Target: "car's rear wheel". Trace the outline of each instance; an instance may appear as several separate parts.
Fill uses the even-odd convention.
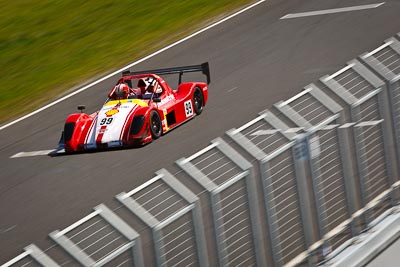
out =
[[[157,139],[161,136],[162,132],[162,124],[161,119],[157,111],[156,110],[152,110],[150,113],[150,131],[153,139]]]
[[[194,90],[193,98],[194,110],[197,115],[200,115],[203,110],[204,103],[204,99],[202,91],[199,87],[196,87]]]

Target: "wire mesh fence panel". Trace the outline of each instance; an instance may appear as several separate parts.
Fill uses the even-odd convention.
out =
[[[226,182],[226,177],[233,177],[241,173],[242,171],[237,165],[224,155],[221,151],[216,149],[205,152],[201,157],[196,158],[191,161],[193,165],[197,167],[197,169],[203,173],[217,186],[219,186]]]
[[[200,266],[205,265],[206,258],[202,258],[201,251],[197,242],[195,231],[197,226],[194,222],[194,212],[192,206],[186,210],[182,210],[174,220],[164,224],[162,223],[153,230],[154,240],[156,247],[160,266]]]
[[[343,222],[351,218],[351,208],[349,202],[349,189],[346,183],[343,163],[341,155],[344,151],[341,151],[338,124],[325,126],[313,134],[309,136],[310,153],[313,175],[314,191],[318,205],[318,216],[320,221],[321,233],[322,237],[341,226]],[[324,246],[329,251],[334,250],[344,242],[346,238],[333,238],[330,241],[326,240]],[[344,236],[343,232],[347,233],[346,237],[349,238],[353,236],[350,227],[343,227],[337,231],[336,235]]]
[[[290,128],[285,124],[276,116],[271,111],[263,111],[259,116],[248,123],[236,129],[232,129],[226,132],[232,139],[255,158],[258,160],[262,160],[268,155],[281,149],[285,148],[296,135],[298,133],[304,132],[302,127]]]
[[[195,235],[194,226],[191,213],[186,213],[181,217],[177,219],[175,223],[167,225],[161,229],[159,234],[160,238],[159,242],[162,244],[160,248],[165,251],[164,255],[165,259],[164,266],[199,266],[198,262],[197,253],[193,253],[196,251],[196,240]]]
[[[127,267],[136,266],[130,251],[126,251],[122,253],[120,253],[122,254],[118,257],[111,260],[103,266],[110,267]]]
[[[209,146],[188,158],[184,158],[177,161],[177,163],[187,174],[193,178],[205,189],[209,192],[212,205],[213,218],[217,245],[219,262],[221,266],[263,266],[263,260],[259,254],[260,240],[259,241],[258,219],[256,203],[254,197],[255,191],[251,179],[251,165],[219,137]]]
[[[117,258],[119,262],[133,261],[136,267],[142,265],[140,242],[139,235],[114,213],[104,205],[102,204],[94,208],[96,210],[84,218],[61,231],[55,231],[50,233],[50,237],[79,262],[82,266],[108,266],[111,261],[115,262]]]
[[[16,257],[0,266],[3,267],[34,267],[38,266],[49,267],[57,267],[61,265],[59,265],[45,253],[41,250],[40,250],[36,245],[32,244],[24,248],[25,251]]]
[[[392,112],[392,119],[394,127],[397,147],[397,156],[399,161],[400,155],[400,76],[399,79],[390,83],[389,86],[389,90],[391,102]]]
[[[134,197],[135,201],[155,217],[159,221],[163,221],[171,215],[177,212],[189,204],[177,194],[176,194],[174,190],[166,184],[163,180],[159,179],[160,180],[155,181],[152,185],[145,188],[136,193]],[[161,198],[164,201],[160,201]]]
[[[381,80],[357,60],[351,60],[346,67],[331,75],[321,78],[322,82],[339,96],[349,105],[351,121],[357,123],[354,127],[354,136],[356,151],[358,171],[360,175],[361,195],[362,207],[373,200],[384,191],[389,190],[393,180],[393,166],[388,162],[395,161],[395,157],[389,145],[392,138],[390,127],[390,116],[385,109],[387,105],[387,97],[385,94],[384,82]],[[372,211],[366,214],[367,223],[370,222],[380,214]]]
[[[42,266],[34,260],[28,257],[25,258],[18,261],[18,262],[7,266],[18,267],[38,267]]]
[[[386,40],[383,45],[372,51],[362,55],[361,58],[375,69],[382,77],[386,77],[390,80],[395,79],[396,75],[400,75],[400,42],[393,37]]]
[[[213,196],[214,200],[214,211],[217,215],[218,225],[219,240],[224,243],[225,249],[225,258],[221,259],[225,263],[230,266],[255,266],[257,262],[255,256],[255,249],[253,241],[253,234],[251,224],[251,219],[249,202],[246,190],[246,185],[244,180],[239,180],[218,194]]]
[[[362,193],[365,205],[375,199],[383,192],[390,189],[391,185],[385,155],[381,125],[381,121],[370,121],[370,124],[364,123],[357,124],[354,128],[357,141],[359,145],[360,169],[362,176]],[[372,212],[369,222],[378,217],[381,213]]]
[[[269,225],[271,230],[272,244],[274,250],[275,262],[279,265],[283,265],[287,263],[298,255],[307,250],[308,245],[304,230],[303,217],[301,210],[301,204],[297,184],[295,158],[294,160],[292,149],[288,148],[275,156],[261,163],[261,172],[264,191],[264,195],[269,219]]]
[[[348,146],[342,144],[348,143],[346,136],[340,133],[339,127],[344,121],[343,108],[335,102],[315,85],[312,84],[305,87],[303,92],[285,101],[278,102],[275,106],[280,111],[290,120],[298,126],[304,128],[307,136],[308,158],[310,165],[313,188],[317,210],[317,214],[319,230],[319,239],[323,240],[323,245],[320,253],[325,256],[329,252],[341,245],[345,238],[335,238],[345,234],[348,238],[353,235],[350,223],[343,225],[344,221],[351,219],[351,214],[354,210],[353,203],[353,186],[347,180],[353,178],[351,173],[346,165],[351,159],[351,153]],[[357,83],[347,76],[347,83]],[[306,104],[308,108],[300,108]]]
[[[117,199],[125,205],[129,210],[135,214],[149,226],[153,232],[153,241],[155,249],[158,266],[207,266],[207,256],[204,241],[204,237],[202,220],[198,198],[172,175],[167,170],[163,169],[156,173],[155,177],[144,184],[128,192],[117,195]]]
[[[70,233],[69,238],[73,243],[82,248],[83,251],[96,262],[99,261],[111,251],[125,244],[128,241],[120,235],[113,227],[106,222],[100,219],[94,221],[90,221],[81,225],[85,229],[73,230]]]
[[[398,164],[400,161],[400,81],[400,42],[394,38],[390,38],[384,42],[384,44],[371,52],[365,53],[360,58],[387,82],[386,83],[388,90],[388,97],[387,103],[389,103],[396,144],[397,160]]]
[[[382,130],[382,121],[379,113],[378,98],[375,97],[368,100],[360,106],[358,116],[360,120],[366,123],[360,123],[356,129],[358,129],[356,138],[361,140],[359,141],[364,143],[365,162],[368,167],[368,178],[367,182],[368,186],[366,189],[368,192],[366,202],[369,202],[376,197],[382,192],[390,187],[386,165],[386,160],[384,148],[384,136]],[[359,130],[361,125],[362,131]]]
[[[290,128],[271,112],[266,111],[261,113],[257,118],[239,128],[228,131],[228,135],[238,144],[258,160],[258,164],[260,168],[260,177],[263,187],[263,196],[266,210],[271,247],[273,251],[273,260],[277,266],[282,266],[298,255],[306,251],[308,245],[306,235],[304,231],[304,221],[297,182],[296,171],[297,166],[294,157],[293,149],[296,142],[294,141],[297,132],[303,132],[302,127],[294,128]],[[265,139],[267,144],[271,143],[269,146],[264,144]],[[276,142],[269,142],[273,140]]]
[[[290,120],[300,127],[308,131],[321,125],[325,125],[329,122],[341,117],[337,114],[342,111],[342,107],[340,106],[314,84],[311,84],[306,86],[302,92],[287,100],[278,102],[274,106]]]

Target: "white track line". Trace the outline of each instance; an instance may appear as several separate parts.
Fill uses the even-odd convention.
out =
[[[117,70],[106,76],[97,80],[96,81],[77,90],[41,108],[20,118],[13,121],[2,126],[0,126],[0,131],[14,124],[32,116],[59,103],[79,93],[84,91],[93,86],[125,70],[159,54],[190,39],[218,25],[232,18],[237,16],[242,13],[266,1],[267,0],[261,0],[245,8],[240,10],[237,12],[198,31],[190,35],[167,46],[153,53]]]
[[[367,9],[371,9],[376,8],[384,4],[385,4],[385,2],[381,2],[381,3],[366,5],[355,6],[342,8],[331,9],[316,11],[307,12],[299,13],[288,14],[280,18],[281,19],[287,19],[294,18],[311,16],[328,14],[345,12],[362,10]]]
[[[28,157],[38,156],[47,155],[58,150],[54,149],[51,149],[53,150],[44,150],[38,151],[24,152],[20,152],[10,157],[11,158]]]

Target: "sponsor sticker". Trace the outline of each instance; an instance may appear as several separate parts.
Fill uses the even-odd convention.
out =
[[[114,107],[114,108],[106,112],[105,113],[106,116],[109,117],[110,117],[118,113],[119,112],[118,108]]]

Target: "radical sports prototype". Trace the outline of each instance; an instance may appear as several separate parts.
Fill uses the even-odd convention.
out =
[[[60,142],[66,152],[72,152],[119,147],[141,146],[148,143],[188,120],[201,113],[208,99],[208,85],[210,81],[210,74],[208,62],[199,65],[135,72],[125,71],[117,83],[111,90],[106,101],[100,110],[90,115],[83,113],[84,106],[77,106],[81,112],[69,115],[65,122],[64,129]],[[200,70],[207,78],[207,83],[201,82],[188,82],[182,83],[182,74],[189,72],[198,72]],[[176,90],[170,87],[164,79],[158,75],[179,74],[179,84]]]

